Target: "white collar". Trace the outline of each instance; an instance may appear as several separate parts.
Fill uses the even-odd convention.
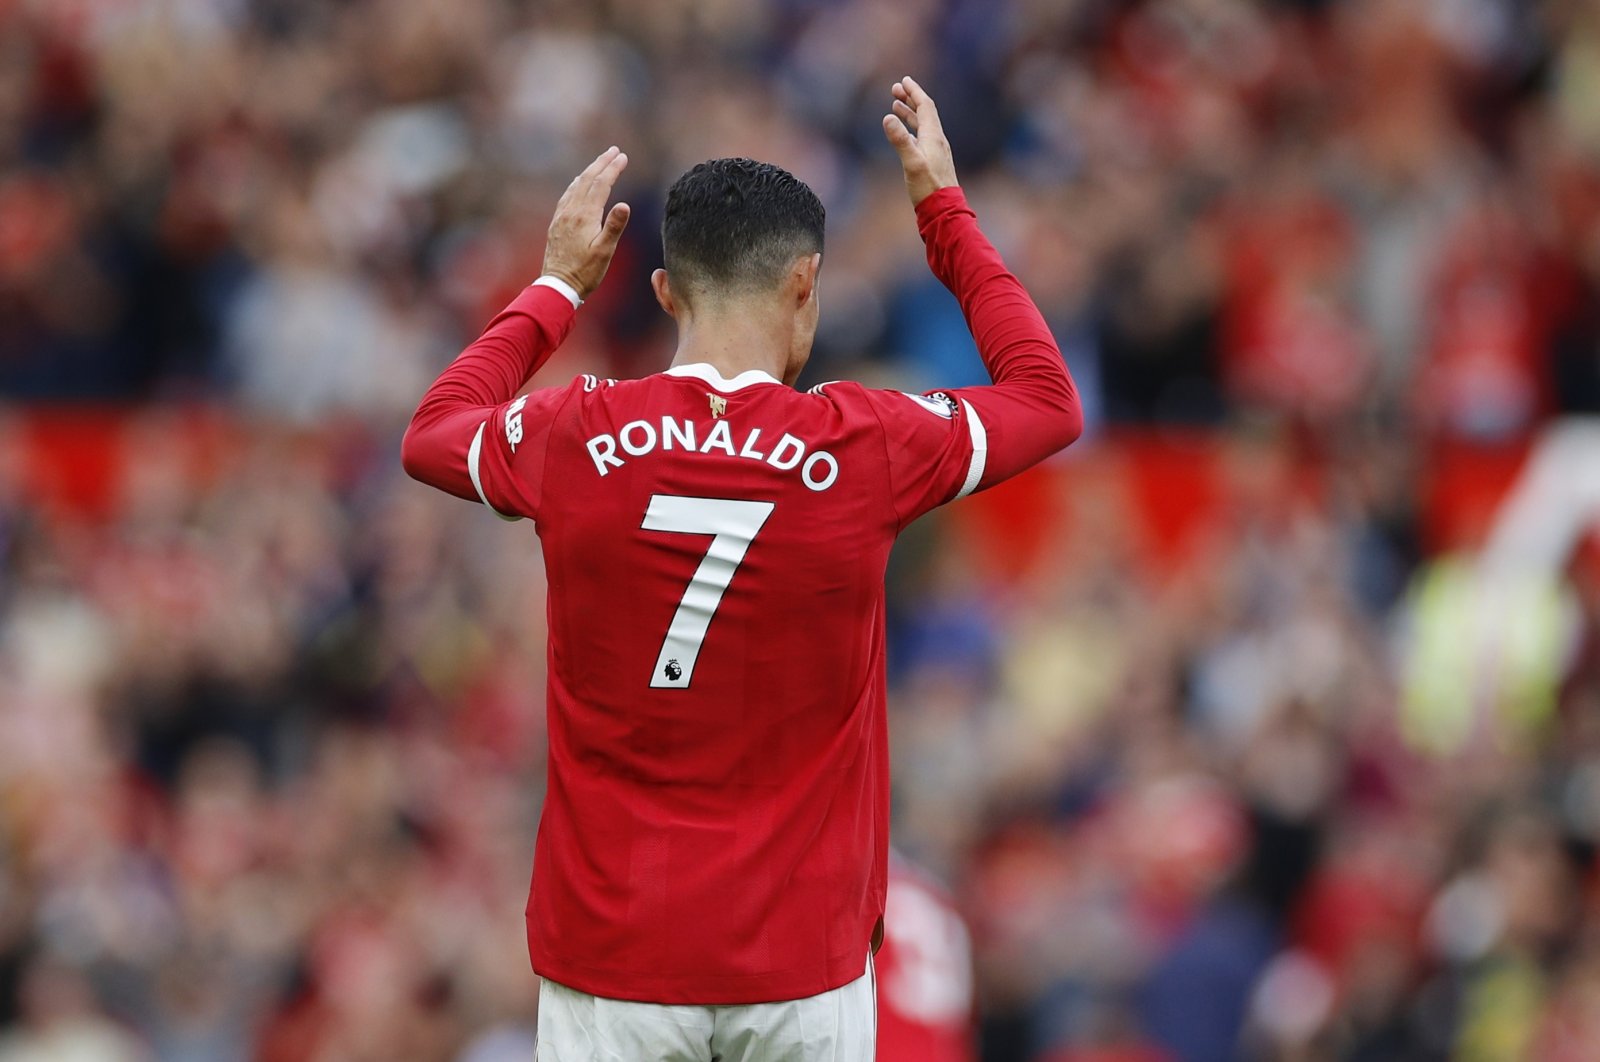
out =
[[[664,373],[675,376],[698,378],[723,391],[735,391],[751,385],[764,383],[781,384],[781,381],[764,371],[757,369],[745,370],[730,380],[724,377],[711,365],[704,363],[690,363],[669,368]]]

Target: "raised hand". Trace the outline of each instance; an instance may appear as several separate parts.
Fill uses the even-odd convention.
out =
[[[949,143],[945,137],[934,101],[913,78],[906,76],[892,86],[891,113],[883,117],[883,128],[889,141],[899,156],[911,202],[915,206],[935,191],[958,184]]]
[[[630,215],[630,206],[621,202],[605,209],[616,181],[627,165],[628,156],[614,145],[597,157],[571,182],[558,201],[548,232],[542,273],[563,280],[585,298],[597,288],[607,271]]]

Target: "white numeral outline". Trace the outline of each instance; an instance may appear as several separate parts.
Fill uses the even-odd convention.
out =
[[[644,530],[713,536],[706,553],[689,582],[675,612],[654,665],[650,687],[685,690],[690,684],[700,649],[723,596],[750,545],[774,509],[775,503],[653,494],[641,525]]]

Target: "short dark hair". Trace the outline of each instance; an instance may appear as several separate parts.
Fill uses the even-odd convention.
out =
[[[744,158],[719,158],[697,164],[677,179],[668,192],[662,226],[664,265],[675,285],[688,299],[703,291],[746,292],[776,288],[794,257],[823,250],[825,212],[821,201],[807,185],[779,166]]]

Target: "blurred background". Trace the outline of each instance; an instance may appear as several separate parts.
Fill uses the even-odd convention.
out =
[[[631,155],[623,193],[636,211],[617,264],[541,383],[658,371],[673,339],[647,288],[665,184],[701,158],[738,153],[782,163],[813,184],[830,211],[822,332],[807,383],[841,376],[915,389],[983,380],[956,305],[926,273],[902,185],[878,125],[893,78],[914,72],[937,98],[979,217],[1049,317],[1087,402],[1089,437],[1045,468],[923,520],[900,543],[890,583],[897,847],[942,885],[970,928],[978,1008],[972,1040],[986,1062],[1600,1059],[1600,420],[1600,221],[1600,3],[1555,0],[0,0],[0,1062],[529,1060],[535,993],[520,922],[543,781],[543,575],[533,536],[403,478],[397,438],[424,385],[539,268],[548,209],[575,169],[612,142]]]

